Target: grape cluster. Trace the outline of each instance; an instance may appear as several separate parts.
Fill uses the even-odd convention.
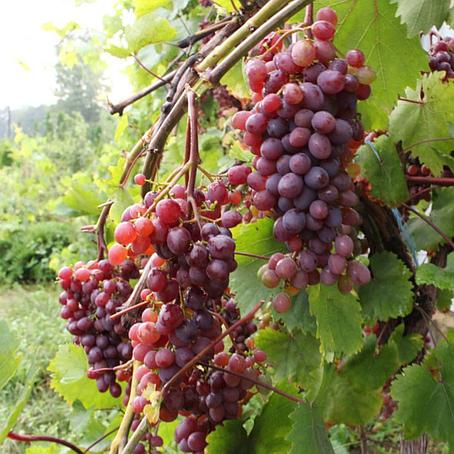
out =
[[[350,260],[354,252],[355,227],[360,223],[360,216],[354,208],[358,201],[352,181],[344,168],[352,155],[349,145],[363,139],[363,131],[356,112],[357,101],[367,99],[371,93],[370,84],[375,78],[374,71],[365,64],[364,54],[356,49],[348,51],[345,59],[336,58],[336,50],[332,42],[337,22],[336,12],[329,8],[323,8],[317,12],[317,20],[311,28],[314,39],[299,40],[287,48],[281,47],[273,34],[274,46],[269,47],[259,58],[249,60],[246,66],[246,73],[255,104],[252,110],[238,112],[232,119],[233,126],[243,132],[243,141],[255,156],[253,162],[255,171],[247,175],[247,183],[253,191],[253,205],[263,213],[270,211],[275,214],[274,235],[278,241],[285,242],[291,254],[274,256],[259,273],[266,287],[277,287],[281,278],[298,288],[321,282],[328,285],[338,282],[341,291],[350,291],[353,285],[366,284],[370,278],[369,270],[359,262]],[[282,308],[286,306],[285,296],[277,305]]]
[[[137,382],[137,393],[131,405],[138,418],[150,403],[149,389],[160,390],[171,380],[163,393],[159,411],[160,421],[172,421],[180,414],[187,416],[176,435],[176,440],[182,452],[203,452],[208,433],[224,420],[237,417],[253,383],[245,378],[259,375],[255,365],[266,360],[262,351],[250,352],[245,342],[257,329],[253,321],[239,326],[231,332],[228,353],[223,341],[215,343],[215,339],[222,333],[223,326],[229,327],[240,319],[240,313],[229,292],[229,275],[236,269],[235,244],[229,229],[242,221],[242,215],[235,209],[243,195],[237,188],[245,184],[251,171],[246,165],[237,165],[228,170],[225,179],[211,182],[205,191],[196,189],[193,196],[202,220],[195,218],[184,187],[176,184],[170,192],[170,197],[157,201],[157,193],[147,193],[142,204],[134,205],[126,209],[114,233],[116,243],[110,248],[109,257],[111,265],[121,265],[127,257],[140,260],[143,266],[150,261],[146,278],[146,287],[141,294],[142,301],[150,303],[136,315],[141,318],[128,329],[133,358],[141,364],[135,371]],[[189,367],[176,380],[174,376],[204,349],[209,349],[196,367]],[[229,370],[241,374],[244,378],[233,375]],[[218,367],[222,371],[211,369],[210,365]],[[210,218],[219,222],[209,222]]]
[[[406,174],[411,177],[426,177],[431,176],[431,172],[429,168],[425,165],[421,165],[418,159],[408,156],[406,162]],[[423,200],[430,201],[431,196],[430,191],[425,192],[424,189],[428,189],[431,185],[424,183],[411,183],[409,186],[410,195],[412,204],[416,204],[418,201]]]
[[[446,75],[445,78],[447,79],[454,78],[454,38],[447,37],[436,42],[432,47],[429,52],[429,66],[432,71],[445,71]]]
[[[122,389],[116,380],[128,380],[128,374],[120,370],[116,373],[113,368],[130,360],[132,355],[132,347],[127,335],[128,331],[121,321],[109,318],[126,300],[132,291],[128,280],[138,278],[138,270],[133,261],[126,260],[119,269],[115,269],[106,259],[98,262],[86,263],[78,262],[73,269],[69,267],[63,267],[58,274],[63,291],[60,295],[59,302],[63,306],[60,313],[61,317],[68,321],[67,329],[74,337],[74,343],[83,347],[86,353],[90,367],[88,377],[96,380],[98,391],[103,392],[109,390],[113,397],[119,397]]]

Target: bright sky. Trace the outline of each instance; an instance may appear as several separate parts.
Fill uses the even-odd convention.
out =
[[[0,53],[1,57],[0,72],[0,109],[8,105],[12,108],[28,105],[36,106],[42,104],[50,104],[55,100],[54,95],[55,81],[54,66],[57,60],[55,48],[59,38],[55,33],[43,31],[42,25],[47,22],[51,22],[61,27],[70,20],[80,23],[84,27],[99,29],[102,27],[102,18],[111,8],[113,0],[99,0],[76,7],[73,0],[14,0],[5,4],[2,8],[0,14]],[[130,91],[126,76],[121,73],[122,62],[113,58],[108,60],[107,85],[111,87],[112,98],[116,100],[128,95]],[[29,68],[28,72],[19,62],[25,63]]]

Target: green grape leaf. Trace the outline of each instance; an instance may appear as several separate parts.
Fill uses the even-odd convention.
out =
[[[356,352],[362,347],[362,322],[361,307],[359,303],[352,294],[341,294],[336,286],[317,285],[319,286],[312,286],[309,290],[309,295],[310,311],[316,317],[317,331],[317,336],[320,340],[321,346],[321,350],[324,354],[331,352],[337,354],[351,354]]]
[[[439,0],[435,1],[431,0],[392,0],[391,3],[398,3],[397,14],[401,19],[401,22],[407,26],[408,34],[409,37],[418,36],[420,32],[429,32],[433,26],[439,28],[448,17],[450,8],[450,0]]]
[[[1,445],[15,424],[28,401],[32,392],[34,384],[36,380],[37,376],[40,371],[33,363],[28,371],[26,380],[21,393],[18,399],[15,404],[11,409],[8,415],[5,420],[0,427],[0,445]]]
[[[48,369],[52,374],[51,387],[71,405],[78,399],[86,408],[115,408],[118,404],[118,400],[113,398],[109,393],[102,394],[97,390],[96,381],[87,378],[86,373],[88,366],[88,362],[83,349],[72,344],[66,344],[60,346],[55,356],[49,364]]]
[[[281,320],[289,331],[292,332],[296,330],[300,330],[304,333],[307,333],[315,336],[316,330],[316,325],[315,318],[310,314],[308,298],[306,291],[302,290],[296,295],[291,298],[292,302],[292,306],[287,312],[281,313],[276,312],[274,309],[272,310],[273,318],[277,320]]]
[[[396,143],[402,140],[403,150],[411,150],[412,155],[418,157],[421,162],[429,167],[434,175],[439,175],[443,170],[444,164],[454,170],[454,159],[450,155],[454,145],[454,135],[449,129],[450,125],[454,124],[454,112],[451,107],[454,102],[454,84],[441,82],[445,73],[437,72],[421,78],[418,82],[416,89],[406,88],[404,97],[417,103],[399,100],[390,117],[390,124],[389,129],[392,140]]]
[[[127,114],[123,114],[120,118],[117,125],[115,132],[114,137],[115,142],[118,142],[121,137],[128,127],[129,123],[129,119]]]
[[[130,56],[130,51],[127,49],[111,44],[103,50],[107,51],[106,52],[115,57],[120,58],[126,58]]]
[[[445,268],[439,267],[431,263],[423,264],[416,271],[416,283],[419,285],[427,284],[428,285],[434,285],[440,289],[445,290],[454,290],[454,254],[452,251],[447,257],[447,263]]]
[[[263,260],[254,258],[237,255],[235,258],[238,263],[238,267],[230,278],[230,287],[237,295],[238,303],[241,310],[245,313],[252,309],[256,303],[263,299],[268,299],[272,291],[264,286],[257,276],[258,269],[267,262]],[[233,238],[236,240],[236,251],[251,253],[258,255],[271,256],[273,253],[284,250],[283,245],[275,240],[273,236],[273,220],[268,218],[264,218],[256,222],[248,224],[242,224],[232,229]]]
[[[389,137],[382,135],[372,145],[366,144],[362,145],[358,150],[355,160],[360,166],[361,170],[361,176],[367,179],[371,185],[371,194],[389,206],[394,207],[409,199],[409,193],[403,170],[402,164],[399,158],[395,145]],[[378,154],[376,154],[372,146],[374,146]]]
[[[248,454],[249,450],[248,444],[249,442],[246,430],[244,429],[240,420],[232,420],[230,421],[225,421],[222,425],[218,425],[215,431],[210,434],[207,439],[208,445],[206,449],[208,454]]]
[[[449,290],[439,290],[437,293],[437,298],[436,305],[438,310],[443,312],[449,310],[452,304],[452,299],[454,298],[454,294],[453,291]]]
[[[406,364],[412,362],[420,350],[423,348],[424,342],[422,337],[420,334],[414,333],[404,336],[404,324],[400,324],[399,326],[395,328],[389,339],[388,343],[394,342],[397,348],[399,360],[399,364]]]
[[[286,438],[291,428],[291,421],[289,416],[297,404],[277,394],[273,393],[259,415],[255,419],[253,428],[249,436],[250,443],[252,447],[251,452],[255,454],[288,454],[290,447],[290,442]],[[297,395],[297,391],[295,387],[286,383],[279,383],[276,387],[290,394]]]
[[[138,18],[147,14],[159,8],[165,8],[170,9],[172,8],[172,4],[171,0],[134,0],[133,5],[134,3],[134,9],[136,17]]]
[[[293,422],[291,430],[288,436],[288,440],[293,444],[288,454],[310,454],[315,453],[334,454],[333,448],[329,440],[328,435],[325,429],[321,413],[318,408],[307,404],[299,404],[289,417]]]
[[[244,98],[249,98],[250,96],[249,90],[244,78],[243,73],[242,61],[240,60],[226,73],[220,81],[221,84],[226,86],[229,92],[234,96],[239,99]]]
[[[135,23],[126,29],[126,37],[128,44],[128,48],[130,52],[135,53],[145,46],[150,44],[154,44],[166,41],[171,41],[177,34],[176,30],[171,26],[169,21],[165,18],[156,16],[154,13],[148,13],[137,19]]]
[[[25,450],[25,454],[60,454],[61,452],[57,445],[49,445],[47,442],[47,446],[38,446],[34,444],[34,445],[29,447]]]
[[[7,324],[4,320],[0,320],[0,388],[1,390],[15,374],[20,363],[21,359],[17,352],[19,344],[15,336],[11,333]]]
[[[238,11],[241,7],[241,3],[237,0],[217,0],[215,4],[215,6],[219,8],[228,12],[233,12]]]
[[[324,379],[317,397],[315,404],[322,410],[324,418],[332,423],[341,423],[354,425],[367,423],[373,420],[379,412],[382,405],[381,389],[372,390],[354,386],[344,374],[336,372],[334,365],[330,364],[325,366]]]
[[[386,1],[376,1],[372,4],[370,0],[346,0],[333,4],[332,0],[324,0],[315,2],[318,6],[334,6],[339,17],[339,22],[335,38],[335,46],[345,52],[353,48],[359,48],[365,53],[367,64],[374,68],[377,74],[377,79],[372,85],[372,95],[367,101],[359,103],[358,107],[362,115],[362,119],[367,129],[385,129],[388,124],[388,117],[393,107],[396,97],[419,76],[420,69],[427,67],[427,56],[422,48],[418,36],[408,40],[406,27],[402,25],[396,15],[396,6]],[[405,65],[402,64],[402,55],[405,55]]]
[[[432,192],[432,208],[430,214],[430,218],[434,224],[450,237],[454,236],[454,187],[440,188]],[[409,230],[415,241],[418,249],[432,251],[437,249],[438,245],[445,243],[444,239],[425,222],[419,218],[411,218],[408,224]]]
[[[322,363],[322,358],[320,352],[320,342],[313,337],[299,332],[292,334],[288,334],[268,328],[258,332],[255,338],[255,342],[258,347],[267,353],[267,362],[274,367],[274,376],[277,381],[286,379],[294,381],[306,388],[313,389],[317,386],[321,379]]]
[[[404,425],[404,431],[407,438],[414,438],[423,433],[427,433],[436,440],[447,441],[452,447],[454,443],[454,432],[452,428],[454,424],[454,363],[452,359],[454,355],[454,344],[445,342],[440,342],[421,365],[411,365],[404,369],[402,373],[392,384],[391,395],[398,403],[398,408],[395,414],[396,420]]]
[[[411,311],[413,303],[412,285],[410,281],[411,273],[405,265],[391,252],[386,251],[374,255],[370,257],[370,263],[373,277],[369,283],[359,288],[359,295],[365,318],[370,322],[406,315]]]

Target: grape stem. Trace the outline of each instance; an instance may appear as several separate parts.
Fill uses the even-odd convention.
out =
[[[202,362],[199,363],[199,364],[215,370],[227,373],[241,378],[251,382],[255,384],[256,386],[264,388],[269,390],[299,404],[304,404],[305,402],[304,400],[290,394],[289,394],[282,390],[262,381],[224,368],[218,367],[214,365]]]
[[[130,55],[131,55],[139,66],[145,71],[152,76],[158,79],[165,84],[169,84],[171,80],[167,80],[155,73],[153,71],[146,67],[144,63],[139,59],[135,53],[131,53]]]
[[[147,417],[143,417],[138,426],[134,432],[132,436],[124,448],[121,452],[121,454],[132,454],[135,448],[145,434],[148,429],[148,421]]]
[[[312,39],[313,37],[312,32],[310,27],[313,23],[313,1],[306,6],[304,24],[304,26],[306,26],[309,28],[306,30],[306,34],[307,38]]]
[[[106,438],[116,432],[119,428],[119,426],[115,428],[106,433],[100,437],[96,440],[83,451],[84,454],[90,453],[89,452],[90,450],[99,443],[103,441]]]
[[[134,361],[133,366],[132,380],[131,385],[131,389],[127,407],[119,428],[117,433],[114,439],[111,444],[109,454],[117,454],[127,445],[128,435],[134,414],[133,408],[132,404],[136,396],[136,390],[138,382],[136,375],[136,371],[139,364],[137,361]]]
[[[426,104],[422,101],[414,100],[399,96],[398,95],[398,100],[411,103],[423,105],[424,104]]]
[[[169,83],[175,76],[176,70],[174,70],[163,76],[157,81],[146,87],[138,92],[119,102],[117,104],[113,104],[109,102],[110,114],[113,115],[118,113],[121,116],[123,113],[125,108],[134,103],[153,92],[159,88]]]
[[[234,16],[230,15],[222,20],[207,27],[202,30],[196,32],[192,35],[187,36],[176,43],[177,46],[181,48],[186,48],[190,46],[221,29],[228,23],[231,21]]]
[[[258,42],[275,29],[277,25],[285,21],[303,7],[309,4],[311,0],[293,0],[270,18],[269,18],[251,34],[248,28],[248,33],[244,38],[229,54],[211,73],[209,77],[210,82],[214,84],[218,83],[224,74],[230,69]],[[265,5],[257,14],[250,19],[253,19],[261,13],[274,2],[272,0]],[[201,64],[196,68],[199,72],[203,69],[207,69],[206,66]],[[239,33],[243,27],[236,32]]]
[[[235,251],[234,253],[237,255],[249,257],[268,261],[270,257],[245,252]]]
[[[102,210],[99,217],[96,225],[97,245],[97,261],[104,259],[104,254],[107,254],[108,250],[107,245],[105,239],[105,225],[111,208],[114,203],[113,201],[108,201],[102,205]]]
[[[454,184],[454,178],[446,177],[415,176],[411,176],[407,175],[406,178],[408,182],[422,184],[432,184],[442,186],[453,186]]]
[[[448,243],[450,247],[454,249],[454,243],[448,235],[444,232],[435,224],[432,221],[429,217],[419,212],[419,211],[412,207],[404,203],[403,206],[410,211],[419,217],[425,222],[434,230]]]
[[[31,435],[20,434],[10,431],[7,436],[9,439],[22,442],[30,443],[36,441],[42,441],[49,442],[65,446],[75,452],[79,454],[84,454],[84,452],[78,447],[72,443],[66,440],[51,436]]]

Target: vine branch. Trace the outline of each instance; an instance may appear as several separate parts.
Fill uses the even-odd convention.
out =
[[[70,449],[78,454],[84,454],[84,452],[78,447],[72,443],[66,440],[59,438],[50,436],[38,435],[31,435],[19,434],[15,432],[10,431],[7,436],[10,439],[16,441],[30,443],[36,441],[42,441],[49,442],[61,445],[66,447]]]

